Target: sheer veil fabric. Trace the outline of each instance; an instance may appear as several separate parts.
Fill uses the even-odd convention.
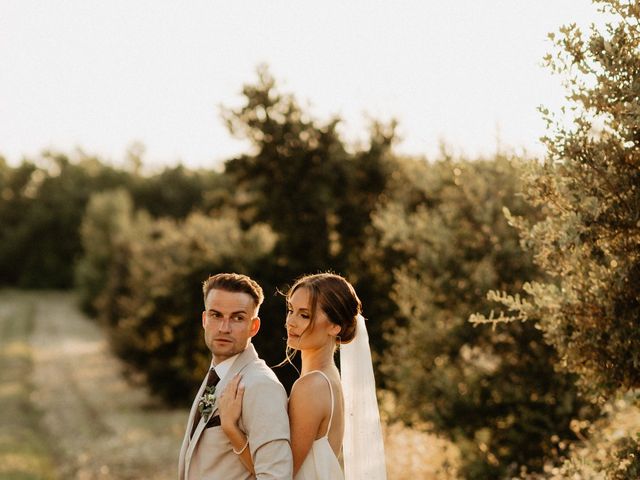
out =
[[[340,347],[341,380],[344,398],[345,420],[345,431],[343,443],[343,451],[345,480],[386,480],[386,466],[380,419],[376,395],[375,382],[369,344],[369,340],[364,318],[360,313],[357,317],[356,335],[353,341]]]

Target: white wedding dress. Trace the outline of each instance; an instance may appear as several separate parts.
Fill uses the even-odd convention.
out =
[[[293,480],[343,480],[344,476],[338,460],[328,441],[328,434],[330,430],[332,422],[334,410],[334,395],[331,383],[326,375],[321,371],[315,370],[307,374],[316,373],[320,373],[326,380],[329,385],[331,396],[331,412],[327,431],[324,436],[314,441],[301,467]]]

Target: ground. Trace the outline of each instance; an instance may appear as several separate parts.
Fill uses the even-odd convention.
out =
[[[102,328],[78,310],[75,295],[68,292],[2,290],[0,294],[0,425],[0,479],[25,480],[93,480],[174,479],[177,475],[177,459],[188,413],[186,409],[168,409],[151,396],[143,385],[135,383],[125,375],[125,366],[111,353]],[[433,436],[394,425],[385,427],[385,447],[390,480],[421,479],[452,479],[456,453],[452,446]]]
[[[3,380],[2,389],[20,389],[28,394],[22,401],[28,400],[31,432],[35,434],[41,447],[37,462],[46,464],[37,475],[30,477],[13,476],[5,478],[116,479],[175,479],[177,472],[177,459],[187,414],[185,409],[169,409],[157,403],[142,386],[132,385],[123,374],[123,365],[110,352],[101,328],[78,311],[72,294],[56,292],[31,292],[5,291],[0,294],[0,322],[3,330],[16,329],[15,324],[24,323],[20,331],[22,339],[15,338],[1,358],[3,363],[14,362],[18,354],[27,359],[20,378]],[[0,465],[4,465],[8,454],[0,449]],[[33,456],[22,455],[22,462],[33,463]],[[0,403],[8,403],[12,400],[2,394]],[[11,473],[0,467],[0,475]],[[18,439],[20,431],[16,430],[14,441]]]

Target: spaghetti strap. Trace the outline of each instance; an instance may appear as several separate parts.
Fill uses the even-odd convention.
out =
[[[314,370],[306,374],[316,373],[315,372],[319,373],[324,377],[327,382],[329,386],[330,393],[331,399],[331,410],[330,417],[326,433],[325,433],[324,437],[327,437],[329,433],[332,424],[332,420],[334,411],[334,398],[332,386],[330,381],[328,377],[325,373],[320,370]]]

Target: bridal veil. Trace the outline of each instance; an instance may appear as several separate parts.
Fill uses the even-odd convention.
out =
[[[343,445],[345,480],[386,480],[386,467],[380,419],[376,395],[375,382],[368,335],[364,317],[358,313],[357,319],[356,334],[353,341],[340,347],[341,378],[344,398],[345,420],[345,431]]]

